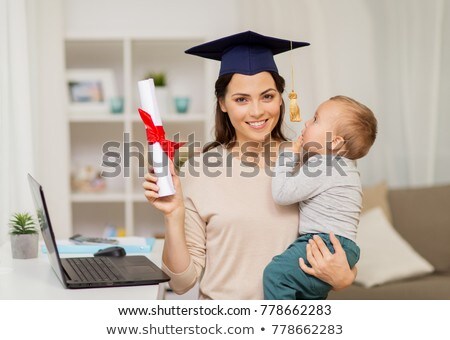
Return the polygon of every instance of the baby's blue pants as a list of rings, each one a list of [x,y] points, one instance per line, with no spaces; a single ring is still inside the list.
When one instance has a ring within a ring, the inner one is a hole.
[[[264,295],[264,299],[275,300],[305,300],[326,299],[332,287],[328,284],[312,276],[305,273],[299,266],[299,257],[303,258],[308,266],[309,264],[306,258],[306,246],[314,234],[303,234],[295,241],[281,254],[274,257],[269,265],[265,268],[263,277]],[[359,247],[352,240],[337,235],[337,236],[347,256],[348,263],[352,269],[359,259],[360,253]],[[331,252],[334,253],[334,249],[331,242],[328,234],[321,233],[316,235],[320,236]]]

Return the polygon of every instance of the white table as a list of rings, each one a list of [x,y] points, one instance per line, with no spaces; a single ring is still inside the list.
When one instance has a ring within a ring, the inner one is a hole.
[[[5,300],[34,300],[36,299],[63,300],[153,300],[160,299],[163,295],[164,285],[154,285],[123,287],[95,288],[83,289],[65,289],[54,272],[48,260],[47,254],[43,254],[39,250],[39,256],[35,259],[28,259],[24,260],[12,259],[9,241],[0,247],[0,299]],[[163,240],[156,240],[150,254],[143,254],[160,267],[163,244]],[[71,257],[79,256],[78,254]]]

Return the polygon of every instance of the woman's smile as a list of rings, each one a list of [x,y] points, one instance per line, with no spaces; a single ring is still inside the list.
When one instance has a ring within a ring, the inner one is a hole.
[[[259,130],[264,129],[268,124],[266,123],[270,120],[268,119],[263,119],[265,120],[251,121],[246,122],[252,129]]]

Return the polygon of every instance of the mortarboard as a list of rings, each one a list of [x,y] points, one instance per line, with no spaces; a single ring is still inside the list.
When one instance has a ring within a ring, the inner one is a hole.
[[[237,73],[247,75],[253,75],[265,71],[271,71],[278,72],[273,56],[293,49],[310,45],[309,43],[286,40],[262,35],[251,31],[247,31],[222,38],[193,47],[185,51],[185,53],[194,55],[205,58],[221,61],[219,76],[232,73]]]

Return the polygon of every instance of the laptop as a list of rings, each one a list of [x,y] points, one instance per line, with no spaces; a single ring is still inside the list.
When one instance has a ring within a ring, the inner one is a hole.
[[[48,257],[53,270],[65,288],[75,289],[80,288],[96,288],[101,287],[124,286],[153,285],[171,280],[165,273],[145,256],[103,257],[105,256],[95,257],[61,258],[58,251],[54,234],[42,186],[28,173],[29,183],[39,222],[42,235],[47,248]]]

